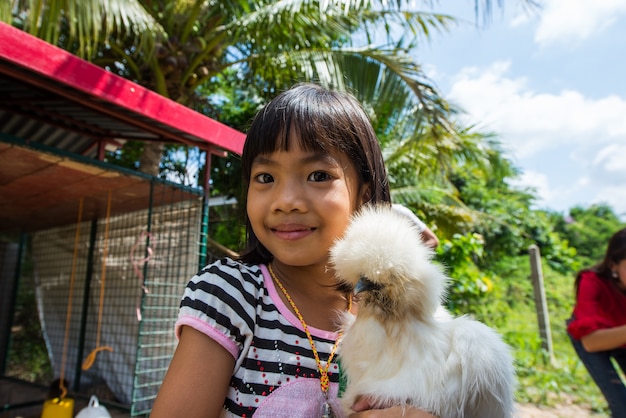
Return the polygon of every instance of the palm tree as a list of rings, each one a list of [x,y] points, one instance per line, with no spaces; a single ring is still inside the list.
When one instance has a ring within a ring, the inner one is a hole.
[[[238,76],[255,85],[261,84],[267,95],[298,80],[316,80],[323,84],[341,89],[347,89],[345,75],[352,86],[372,102],[374,98],[391,103],[407,117],[448,130],[449,107],[424,75],[420,66],[409,54],[421,40],[429,37],[434,31],[445,30],[454,19],[450,16],[410,8],[411,2],[342,0],[222,1],[209,2],[202,0],[85,0],[78,2],[67,0],[13,0],[10,8],[0,5],[0,20],[9,21],[27,31],[139,83],[185,105],[192,105],[198,87],[209,82],[228,68],[236,68]],[[141,163],[141,171],[156,174],[163,144],[146,147]],[[365,79],[352,70],[368,66],[377,79]],[[491,1],[476,0],[477,9],[489,14]]]
[[[387,160],[396,200],[409,204],[430,219],[437,219],[440,226],[469,224],[477,216],[462,203],[450,177],[451,169],[468,160],[485,173],[495,170],[493,154],[499,155],[491,138],[458,125],[455,112],[428,80],[411,53],[435,32],[446,30],[455,20],[451,16],[430,12],[430,1],[424,0],[425,10],[413,8],[414,1],[312,0],[239,1],[171,0],[14,0],[0,7],[0,18],[183,104],[195,107],[200,90],[203,94],[225,87],[222,80],[235,78],[238,85],[250,86],[263,101],[297,80],[315,80],[327,86],[352,91],[367,108],[377,128]],[[139,170],[158,175],[163,143],[144,144]],[[489,0],[475,0],[476,19],[490,16],[493,3]],[[534,0],[520,0],[527,4],[534,4]]]

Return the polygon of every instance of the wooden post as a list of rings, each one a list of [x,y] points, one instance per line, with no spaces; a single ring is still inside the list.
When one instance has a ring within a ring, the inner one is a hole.
[[[542,340],[542,348],[548,353],[549,357],[550,363],[554,363],[554,355],[551,336],[551,332],[547,305],[543,280],[540,251],[538,247],[534,244],[529,247],[529,251],[531,270],[531,276],[534,292],[534,297],[541,340]]]

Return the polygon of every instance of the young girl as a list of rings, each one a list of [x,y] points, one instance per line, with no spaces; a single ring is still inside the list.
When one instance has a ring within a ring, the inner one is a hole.
[[[626,373],[626,228],[615,233],[610,240],[604,260],[593,268],[581,271],[576,277],[576,303],[572,317],[568,322],[568,332],[576,352],[608,402],[612,417],[626,417],[626,387],[620,378],[619,373],[612,360]]]
[[[340,374],[336,349],[341,335],[336,331],[339,312],[348,310],[356,314],[357,308],[349,290],[338,288],[328,264],[329,248],[344,232],[353,213],[366,202],[391,202],[386,173],[379,145],[366,114],[353,97],[309,84],[300,84],[279,95],[256,116],[248,133],[242,156],[242,168],[247,197],[247,250],[240,260],[224,259],[206,267],[192,279],[185,290],[176,327],[179,343],[153,408],[151,417],[311,417],[341,415],[337,399]],[[369,410],[367,399],[362,399],[353,406],[355,416],[376,416],[433,417],[425,412],[397,407],[383,410]]]

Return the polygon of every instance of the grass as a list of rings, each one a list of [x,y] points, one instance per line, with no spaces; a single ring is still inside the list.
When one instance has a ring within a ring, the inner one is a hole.
[[[543,265],[543,279],[550,326],[553,355],[549,355],[540,337],[530,274],[530,261],[525,257],[507,260],[502,266],[497,266],[499,281],[483,303],[474,312],[475,316],[499,331],[513,349],[518,377],[518,387],[516,395],[518,402],[553,407],[564,404],[573,403],[589,409],[595,413],[609,415],[604,398],[576,354],[567,336],[565,322],[570,317],[574,302],[573,289],[574,277],[560,274]]]

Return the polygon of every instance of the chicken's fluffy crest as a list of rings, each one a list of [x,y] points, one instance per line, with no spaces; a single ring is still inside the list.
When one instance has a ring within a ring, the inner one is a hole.
[[[445,290],[448,280],[440,267],[431,261],[433,253],[421,240],[419,232],[414,224],[405,216],[389,208],[391,207],[367,205],[354,215],[352,221],[342,238],[337,240],[331,250],[330,260],[339,279],[354,287],[362,276],[380,285],[391,284],[398,288],[398,297],[407,294],[401,290],[410,285],[414,290],[411,294],[419,294],[422,296],[406,302],[417,304],[420,316],[429,317],[437,310],[445,296]]]

